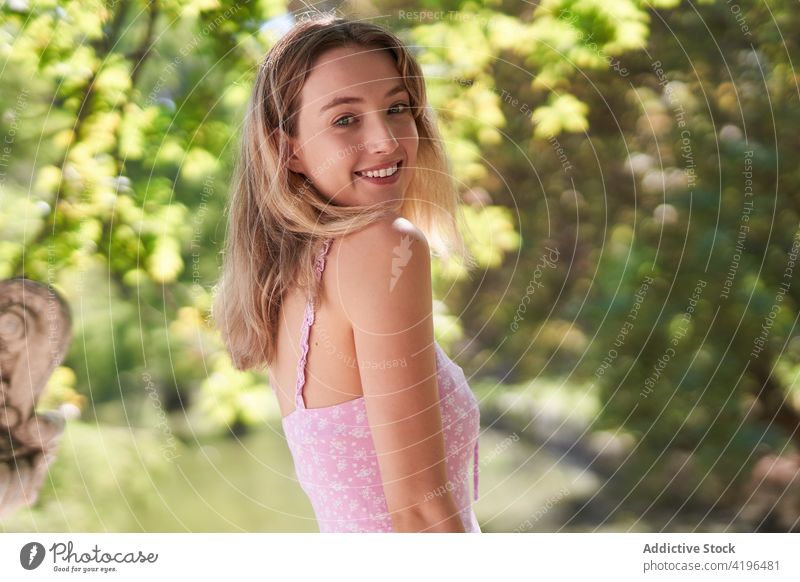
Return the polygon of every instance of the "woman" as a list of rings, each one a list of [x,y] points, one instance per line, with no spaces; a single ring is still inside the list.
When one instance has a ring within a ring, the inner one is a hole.
[[[433,339],[430,248],[448,261],[455,254],[469,267],[475,266],[457,230],[457,197],[449,166],[427,99],[421,69],[402,42],[390,32],[373,24],[322,15],[299,22],[271,48],[257,75],[245,123],[229,214],[229,230],[222,277],[215,296],[214,316],[236,367],[243,370],[266,364],[299,480],[312,504],[321,532],[480,532],[469,495],[469,469],[474,473],[473,491],[476,499],[479,409],[462,371]]]

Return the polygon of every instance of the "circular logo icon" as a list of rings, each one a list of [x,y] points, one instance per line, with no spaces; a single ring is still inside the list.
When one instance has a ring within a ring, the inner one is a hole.
[[[43,545],[37,542],[30,542],[23,546],[20,552],[20,562],[23,568],[27,570],[33,570],[40,566],[45,557],[45,549]]]

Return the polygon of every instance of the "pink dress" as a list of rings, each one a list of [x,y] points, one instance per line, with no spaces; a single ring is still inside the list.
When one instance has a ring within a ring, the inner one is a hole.
[[[303,393],[310,327],[314,321],[314,302],[308,300],[301,335],[301,356],[297,367],[296,408],[281,421],[300,484],[310,501],[316,516],[320,532],[393,532],[363,396],[336,405],[309,409],[304,406]],[[466,532],[481,533],[479,525],[471,505],[468,480],[469,467],[472,461],[474,499],[478,499],[478,439],[480,427],[480,413],[478,403],[467,382],[463,370],[449,358],[439,344],[435,343],[438,382],[446,456],[448,482],[441,490],[428,493],[431,499],[449,489],[456,503]],[[332,239],[327,239],[316,261],[317,276],[321,277]]]

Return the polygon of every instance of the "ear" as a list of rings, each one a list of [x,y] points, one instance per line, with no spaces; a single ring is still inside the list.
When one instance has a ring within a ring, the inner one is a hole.
[[[298,152],[295,139],[289,136],[284,133],[283,135],[290,153],[286,164],[289,169],[295,173],[304,174],[305,171],[302,160]]]

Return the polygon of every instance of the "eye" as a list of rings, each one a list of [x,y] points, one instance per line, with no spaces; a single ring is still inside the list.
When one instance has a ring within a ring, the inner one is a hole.
[[[409,104],[403,103],[398,103],[389,108],[390,111],[395,108],[400,107],[405,108],[401,111],[396,113],[407,113],[410,108]]]
[[[347,120],[352,118],[355,116],[350,115],[346,115],[336,120],[333,124],[334,126],[341,127],[346,127],[350,125],[350,123],[340,123],[344,120]]]

